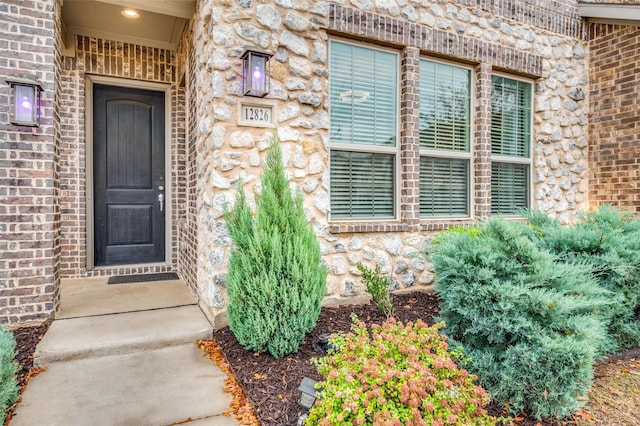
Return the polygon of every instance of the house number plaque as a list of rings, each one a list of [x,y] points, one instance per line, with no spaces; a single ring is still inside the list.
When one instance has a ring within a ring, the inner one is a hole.
[[[273,127],[274,123],[274,105],[247,103],[240,103],[239,108],[238,125],[247,126],[269,127]]]

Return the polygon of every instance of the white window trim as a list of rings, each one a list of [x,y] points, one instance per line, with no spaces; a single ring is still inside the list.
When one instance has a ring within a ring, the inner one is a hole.
[[[420,147],[419,153],[419,157],[432,157],[458,159],[465,159],[469,161],[469,180],[467,188],[468,207],[469,211],[467,216],[454,216],[446,215],[426,216],[420,215],[420,220],[424,222],[448,220],[472,220],[474,217],[475,205],[476,203],[473,189],[475,184],[475,166],[474,161],[475,141],[474,137],[475,133],[475,119],[476,115],[475,110],[477,101],[476,96],[476,89],[474,68],[460,63],[427,57],[420,57],[420,61],[427,61],[445,64],[468,70],[470,71],[470,99],[469,112],[470,116],[469,141],[469,151],[453,151],[430,149]],[[420,210],[420,201],[417,209]],[[420,70],[420,65],[417,69]]]
[[[534,128],[534,103],[535,81],[531,79],[506,73],[493,71],[490,76],[494,76],[502,77],[531,84],[530,100],[530,132],[527,157],[509,156],[499,155],[491,153],[491,163],[496,162],[519,164],[524,164],[529,165],[528,209],[532,208],[534,201],[534,184],[533,150]],[[502,213],[501,217],[508,218],[521,218],[520,215],[511,214],[507,215]]]
[[[392,154],[395,156],[394,165],[395,173],[393,178],[394,186],[394,213],[393,217],[387,218],[376,217],[340,218],[332,218],[331,210],[328,215],[329,223],[351,223],[374,222],[378,223],[393,222],[398,222],[401,215],[401,171],[400,130],[401,124],[400,120],[401,82],[401,62],[400,51],[379,46],[371,43],[360,42],[356,42],[352,40],[335,37],[331,37],[328,41],[328,50],[327,54],[329,74],[331,71],[331,62],[330,64],[332,42],[334,42],[356,46],[369,49],[391,53],[396,56],[397,75],[396,84],[396,120],[395,133],[396,143],[394,147],[389,147],[377,145],[354,144],[344,143],[333,143],[331,140],[331,127],[328,131],[329,137],[329,151],[336,150],[354,152],[363,152],[377,154]],[[331,93],[330,82],[329,76],[327,86],[327,91],[329,98]],[[329,173],[331,173],[331,155],[329,155]],[[331,204],[331,188],[329,188],[329,199]],[[331,106],[329,103],[329,117],[332,117],[330,112]]]

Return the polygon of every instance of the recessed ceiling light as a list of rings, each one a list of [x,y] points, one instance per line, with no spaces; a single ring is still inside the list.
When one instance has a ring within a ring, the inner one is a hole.
[[[136,11],[132,9],[123,9],[121,12],[121,14],[125,17],[132,19],[136,19],[140,17],[140,14]]]

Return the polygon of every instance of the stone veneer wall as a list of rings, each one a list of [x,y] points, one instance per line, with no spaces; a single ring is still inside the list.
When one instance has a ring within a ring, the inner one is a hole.
[[[640,68],[640,28],[620,25],[590,24],[590,123],[589,127],[590,143],[590,171],[589,175],[590,201],[592,205],[611,204],[640,214],[640,111],[638,107],[640,101],[638,68]]]
[[[56,122],[59,108],[56,104],[56,66],[60,52],[60,42],[57,37],[57,31],[60,27],[60,4],[55,0],[29,1],[10,0],[0,3],[0,135],[0,323],[17,323],[43,320],[54,312],[59,302],[59,252],[60,248],[58,190],[58,147],[59,130]],[[42,95],[41,126],[36,128],[14,126],[9,123],[12,106],[9,87],[3,79],[21,73],[33,73],[45,88]]]
[[[172,271],[176,269],[179,209],[185,207],[180,197],[185,197],[180,188],[181,177],[179,173],[184,163],[185,140],[184,131],[184,90],[176,86],[175,52],[127,43],[82,36],[76,36],[75,57],[65,57],[61,78],[61,113],[60,117],[62,130],[60,161],[61,214],[62,218],[61,231],[62,235],[61,272],[64,277],[85,277],[118,274],[134,274]],[[87,164],[91,159],[86,157],[85,112],[85,88],[86,78],[88,74],[149,82],[171,84],[171,91],[164,104],[172,109],[171,131],[165,136],[171,140],[171,186],[174,199],[171,212],[172,222],[171,236],[173,244],[172,256],[170,264],[130,265],[87,269],[87,249],[86,182]]]
[[[452,222],[420,220],[417,209],[418,182],[415,178],[417,139],[415,123],[417,93],[416,68],[420,57],[443,57],[474,66],[476,97],[474,140],[474,217],[485,217],[490,210],[490,76],[496,70],[535,79],[533,161],[534,174],[533,207],[557,216],[563,222],[570,222],[579,210],[587,208],[587,107],[584,99],[588,68],[586,33],[574,1],[538,1],[535,5],[513,0],[501,2],[464,0],[454,1],[360,0],[314,1],[282,0],[266,3],[243,0],[199,0],[193,28],[195,86],[210,89],[197,92],[196,179],[198,258],[198,291],[217,327],[224,324],[226,269],[231,244],[222,216],[224,205],[233,202],[236,184],[242,180],[249,194],[259,189],[257,182],[270,133],[268,129],[237,126],[237,112],[241,81],[241,56],[245,45],[254,45],[275,53],[271,63],[272,89],[265,101],[274,105],[286,169],[293,184],[303,190],[307,214],[316,231],[329,274],[326,304],[364,299],[356,263],[379,264],[383,273],[392,273],[395,289],[430,288],[433,278],[428,264],[418,255],[430,244],[432,232],[443,229]],[[402,207],[397,221],[374,223],[335,223],[329,221],[329,124],[327,91],[328,77],[327,41],[334,35],[398,49],[401,61],[401,118]]]

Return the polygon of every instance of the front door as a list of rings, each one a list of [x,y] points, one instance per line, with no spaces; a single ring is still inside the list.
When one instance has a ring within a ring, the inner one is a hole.
[[[165,102],[164,92],[160,92],[94,84],[93,88],[94,192],[94,257],[96,266],[156,262],[165,261],[165,218],[164,199],[166,183],[164,174]]]

